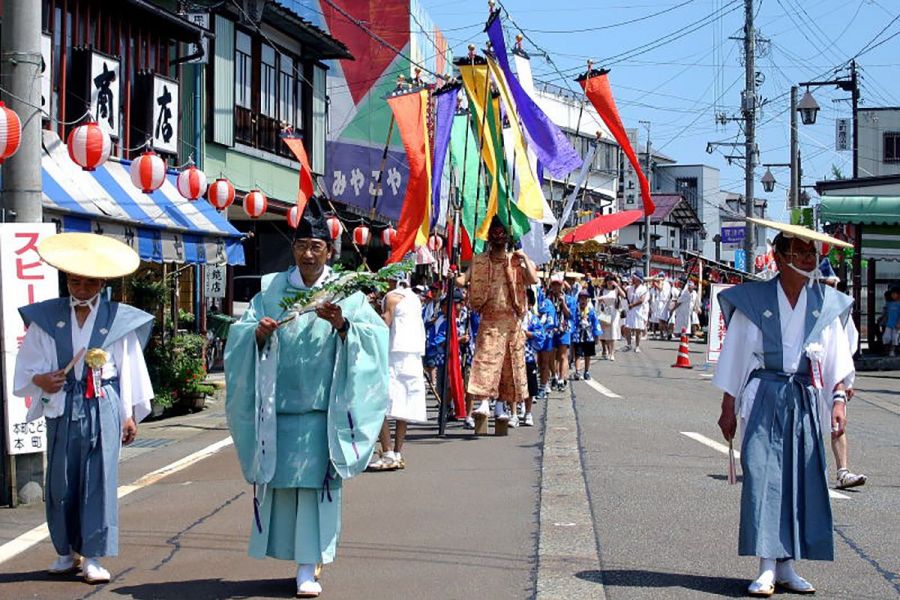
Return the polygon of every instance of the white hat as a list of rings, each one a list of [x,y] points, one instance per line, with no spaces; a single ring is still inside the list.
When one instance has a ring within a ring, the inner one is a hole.
[[[63,272],[90,278],[105,279],[121,277],[135,272],[140,267],[140,257],[131,247],[113,238],[92,233],[61,233],[46,238],[37,246],[38,253],[45,262]]]

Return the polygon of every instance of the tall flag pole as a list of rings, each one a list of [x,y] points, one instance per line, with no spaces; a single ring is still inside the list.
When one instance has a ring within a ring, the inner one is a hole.
[[[640,185],[642,199],[645,215],[649,217],[655,210],[655,205],[651,196],[649,183],[641,167],[638,159],[631,145],[617,109],[608,78],[609,69],[596,70],[590,68],[587,73],[577,78],[586,95],[620,146],[636,172]]]

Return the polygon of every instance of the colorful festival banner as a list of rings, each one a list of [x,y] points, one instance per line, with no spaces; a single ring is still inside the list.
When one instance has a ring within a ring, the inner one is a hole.
[[[484,210],[484,204],[482,199],[480,214],[476,213],[478,199],[486,197],[483,182],[479,176],[479,166],[480,162],[477,141],[469,122],[469,117],[467,113],[455,114],[451,135],[450,146],[450,157],[451,165],[456,174],[456,183],[458,187],[462,213],[461,224],[467,235],[462,236],[461,243],[467,238],[471,240],[475,239],[475,230],[483,218]]]
[[[417,245],[423,245],[427,240],[427,235],[420,241],[423,228],[428,232],[430,224],[431,188],[430,174],[431,170],[426,117],[428,98],[428,90],[417,90],[388,97],[387,102],[393,113],[407,156],[409,167],[409,178],[397,228],[397,234],[388,263],[398,262]]]
[[[312,196],[314,192],[314,186],[312,172],[306,151],[301,137],[297,136],[284,136],[282,139],[295,156],[300,164],[299,179],[299,192],[297,198],[297,204],[299,208],[299,213],[301,217],[308,201]]]
[[[432,212],[430,224],[434,228],[440,214],[441,184],[448,151],[460,87],[456,85],[437,92],[434,96],[434,144],[432,178]]]
[[[561,178],[580,166],[582,161],[564,134],[547,116],[525,90],[510,69],[501,21],[499,17],[499,8],[490,17],[486,29],[498,62],[505,76],[520,119],[528,134],[531,144],[543,166],[555,177]]]
[[[593,70],[577,79],[589,99],[633,166],[639,180],[644,210],[647,215],[652,215],[655,211],[655,205],[651,197],[648,180],[642,170],[619,115],[607,76],[608,71],[601,71]]]

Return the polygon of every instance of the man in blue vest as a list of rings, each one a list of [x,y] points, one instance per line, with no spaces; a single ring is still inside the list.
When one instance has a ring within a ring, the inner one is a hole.
[[[23,306],[19,311],[28,329],[17,357],[14,384],[15,395],[32,398],[28,421],[45,416],[47,436],[46,503],[47,526],[58,557],[48,570],[54,576],[77,571],[80,565],[84,581],[92,584],[109,582],[111,574],[100,565],[99,558],[118,555],[117,473],[121,443],[130,444],[137,434],[137,425],[149,412],[153,393],[142,351],[151,331],[153,317],[141,310],[100,297],[108,279],[123,277],[137,270],[141,260],[131,248],[109,237],[88,233],[67,233],[49,237],[37,247],[43,260],[65,273],[69,296]]]
[[[759,574],[747,589],[750,596],[772,596],[776,585],[794,593],[815,593],[815,588],[793,570],[795,559],[834,560],[832,517],[827,484],[823,431],[842,436],[846,422],[846,388],[853,379],[854,367],[845,328],[852,300],[815,280],[822,242],[846,246],[840,241],[800,227],[759,220],[760,224],[781,230],[773,242],[779,275],[767,282],[753,282],[733,287],[718,296],[728,328],[713,383],[724,392],[719,425],[726,440],[733,440],[739,420],[742,431],[741,460],[743,476],[738,554],[760,557]]]

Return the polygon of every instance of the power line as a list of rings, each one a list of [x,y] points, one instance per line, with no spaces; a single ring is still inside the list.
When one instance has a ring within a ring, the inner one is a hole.
[[[529,29],[531,33],[554,34],[568,34],[577,33],[594,32],[616,28],[622,26],[640,22],[668,13],[694,2],[696,0],[686,0],[678,4],[670,7],[644,16],[607,25],[595,27],[562,30],[544,29]]]

